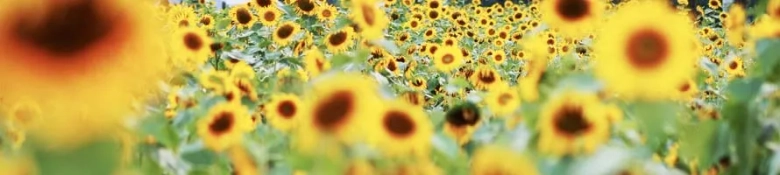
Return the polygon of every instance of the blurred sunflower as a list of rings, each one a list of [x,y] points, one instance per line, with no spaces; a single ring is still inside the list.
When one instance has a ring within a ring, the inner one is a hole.
[[[484,65],[478,67],[469,79],[476,89],[485,90],[490,90],[494,87],[502,84],[501,75],[491,66]]]
[[[275,8],[278,3],[278,1],[276,0],[253,0],[249,3],[251,3],[251,5],[257,8]]]
[[[603,0],[549,0],[543,1],[540,5],[542,12],[542,20],[551,25],[551,27],[558,29],[564,35],[575,38],[580,38],[585,36],[591,32],[597,26],[601,19],[600,18],[604,11],[605,6]]]
[[[402,93],[401,93],[399,98],[401,98],[403,99],[410,104],[411,104],[415,106],[422,107],[426,104],[425,103],[426,100],[423,93],[422,92],[412,91],[407,91]]]
[[[743,62],[742,58],[738,57],[734,57],[725,64],[723,64],[724,69],[725,69],[729,76],[729,80],[731,80],[735,78],[744,77],[745,75],[745,71],[743,66]]]
[[[520,105],[520,96],[518,92],[514,87],[510,87],[504,83],[497,86],[497,88],[491,89],[488,93],[485,99],[487,105],[490,110],[494,114],[498,117],[504,117],[513,113]]]
[[[319,9],[319,11],[317,15],[318,19],[323,22],[329,22],[335,20],[338,15],[338,11],[337,8],[329,4],[323,4]]]
[[[551,99],[545,104],[542,110],[538,124],[540,132],[538,148],[541,152],[557,156],[581,153],[591,153],[594,151],[609,138],[609,126],[605,111],[597,96],[593,94],[571,91],[567,91]]]
[[[354,36],[354,32],[353,28],[349,27],[346,27],[334,33],[329,34],[325,38],[325,44],[327,47],[327,49],[333,53],[339,53],[345,51],[354,44],[353,40]]]
[[[463,64],[463,56],[459,48],[455,47],[441,47],[443,48],[437,49],[436,53],[433,58],[434,67],[440,71],[448,73],[457,68]]]
[[[281,24],[277,27],[273,35],[273,41],[279,46],[285,46],[290,43],[290,42],[299,31],[301,26],[294,22],[290,21]]]
[[[465,102],[455,106],[447,111],[445,115],[444,132],[447,135],[455,139],[459,145],[463,145],[470,141],[471,136],[473,133],[479,126],[481,122],[481,117],[479,109],[475,104],[469,102]]]
[[[384,10],[377,8],[378,2],[375,0],[356,0],[351,2],[350,17],[352,21],[356,23],[360,29],[360,33],[363,38],[370,40],[380,39],[384,36],[383,33],[389,22],[385,14]]]
[[[273,96],[271,100],[265,107],[265,113],[268,117],[269,123],[275,128],[285,132],[289,132],[293,129],[300,119],[300,117],[304,112],[302,110],[306,109],[301,100],[296,96],[292,94],[279,94]]]
[[[246,29],[250,28],[256,23],[257,19],[251,11],[248,5],[244,4],[240,5],[239,5],[231,7],[230,11],[230,15],[232,20],[232,23],[237,26],[238,29]]]
[[[233,103],[221,103],[211,107],[207,115],[201,118],[197,125],[197,134],[202,138],[205,145],[208,148],[215,151],[220,152],[240,143],[244,133],[250,131],[253,127],[252,122],[247,110],[239,104]]]
[[[471,159],[471,174],[476,175],[491,175],[495,174],[508,175],[538,175],[539,173],[533,162],[526,157],[504,146],[494,145],[489,145],[478,148]]]
[[[694,32],[687,18],[676,13],[663,2],[651,1],[644,1],[626,4],[614,13],[616,13],[605,25],[594,45],[595,63],[595,74],[604,81],[607,87],[616,93],[624,94],[628,97],[663,98],[674,93],[679,83],[691,77],[695,72],[696,54],[690,50]]]
[[[395,156],[406,157],[410,156],[417,157],[424,157],[428,155],[431,146],[430,141],[433,136],[433,126],[426,114],[422,108],[418,108],[413,105],[400,100],[394,100],[386,103],[384,109],[378,117],[373,117],[375,121],[372,122],[368,128],[374,128],[370,138],[374,139],[375,146],[381,150],[384,155],[389,156]],[[395,143],[405,143],[403,144],[393,144]]]
[[[699,93],[699,90],[697,84],[692,80],[689,80],[685,81],[679,85],[678,92],[680,95],[679,99],[685,101],[689,101],[693,100],[695,96]]]
[[[319,5],[312,0],[293,0],[293,4],[297,13],[304,15],[315,15],[315,14],[318,10]]]
[[[418,77],[411,79],[409,82],[410,87],[415,90],[419,91],[423,91],[423,90],[427,89],[427,81],[422,77]]]
[[[29,102],[35,104],[40,108],[42,121],[47,121],[45,125],[34,124],[28,128],[31,136],[39,136],[46,141],[52,141],[50,145],[68,147],[110,133],[118,129],[124,118],[135,111],[131,105],[144,99],[157,88],[157,83],[166,74],[169,60],[162,54],[164,42],[158,39],[163,37],[158,31],[160,24],[154,19],[156,12],[148,4],[125,0],[107,1],[89,1],[85,0],[55,1],[29,0],[31,1],[0,1],[0,19],[6,23],[0,27],[0,80],[0,96],[3,102],[1,109],[19,102]],[[79,103],[73,103],[73,99],[78,99]]]
[[[173,55],[177,61],[175,62],[177,63],[190,68],[199,66],[208,60],[209,56],[211,55],[211,51],[208,45],[212,42],[210,38],[206,34],[207,32],[200,28],[192,27],[177,29],[175,33],[172,37],[171,40],[172,47],[176,50]]]
[[[360,140],[364,138],[360,131],[365,124],[368,123],[371,116],[381,116],[380,111],[374,108],[381,106],[377,90],[376,83],[363,75],[351,73],[337,73],[329,76],[322,77],[313,83],[307,104],[308,108],[303,110],[307,112],[302,115],[302,124],[299,136],[315,139],[325,136],[334,136],[340,140],[349,143]],[[301,150],[310,150],[317,146],[309,142],[301,142],[307,145],[298,145]]]
[[[167,20],[168,22],[168,26],[185,27],[194,27],[195,23],[196,16],[197,16],[194,9],[190,6],[182,5],[175,5],[170,8],[167,13],[168,18]]]
[[[324,72],[330,69],[331,66],[330,63],[322,53],[315,47],[314,47],[309,50],[303,53],[304,57],[304,67],[311,77],[315,77]]]
[[[255,175],[259,173],[259,169],[256,162],[251,154],[245,148],[238,145],[229,147],[229,155],[231,163],[232,171],[232,175]]]
[[[768,3],[766,7],[767,8],[766,11],[769,16],[776,20],[780,20],[780,0],[768,0]]]
[[[260,8],[258,12],[260,18],[259,20],[263,25],[268,26],[273,26],[282,18],[282,14],[281,13],[278,9],[274,8]]]

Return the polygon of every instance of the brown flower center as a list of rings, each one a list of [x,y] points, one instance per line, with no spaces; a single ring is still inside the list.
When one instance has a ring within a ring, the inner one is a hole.
[[[347,33],[343,31],[340,31],[340,32],[333,34],[328,38],[328,41],[331,45],[338,46],[346,42],[347,38]]]
[[[390,111],[385,114],[383,123],[386,130],[389,131],[391,135],[398,137],[403,138],[407,137],[414,133],[415,129],[415,123],[411,119],[409,115],[401,111]]]
[[[102,13],[99,1],[87,0],[80,0],[67,3],[58,4],[50,9],[38,20],[34,20],[28,15],[21,15],[16,23],[11,23],[15,35],[19,40],[33,45],[52,54],[60,56],[69,56],[80,52],[94,45],[101,40],[108,36],[118,28],[114,20],[117,17]]]
[[[261,7],[267,7],[271,5],[273,1],[274,0],[255,0],[256,4]]]
[[[222,111],[224,112],[219,113],[214,120],[210,123],[209,127],[209,131],[214,135],[218,136],[227,133],[233,127],[234,123],[234,114],[230,112],[226,111]]]
[[[280,103],[277,110],[282,117],[288,119],[292,118],[296,113],[297,111],[297,106],[291,101],[287,100]]]
[[[316,7],[314,3],[310,0],[297,0],[296,4],[299,9],[304,12],[311,12]]]
[[[738,64],[737,61],[731,61],[729,64],[729,68],[732,70],[736,70],[738,68]]]
[[[585,132],[591,128],[591,123],[585,119],[583,107],[579,106],[569,106],[567,105],[558,110],[554,117],[554,126],[557,131],[565,135],[570,137],[574,137],[579,135]]]
[[[212,20],[210,19],[212,18],[206,17],[202,17],[200,21],[201,24],[206,25],[210,25]]]
[[[276,14],[274,12],[270,11],[266,11],[263,15],[264,20],[268,22],[272,22],[276,20]]]
[[[252,20],[252,16],[248,9],[244,8],[239,8],[236,12],[236,17],[238,23],[246,25]]]
[[[348,91],[340,91],[333,94],[326,98],[317,105],[314,111],[314,123],[317,128],[321,130],[328,131],[333,131],[346,122],[354,111],[355,105],[355,98],[354,94]]]
[[[514,98],[511,94],[507,93],[502,93],[498,98],[498,104],[502,106],[506,105]]]
[[[447,123],[454,125],[456,127],[462,127],[468,125],[474,126],[480,119],[480,117],[478,113],[477,112],[467,108],[463,107],[464,108],[460,108],[454,109],[457,111],[449,112],[447,113],[446,118]]]
[[[276,32],[278,37],[282,39],[286,39],[286,38],[290,37],[295,29],[294,26],[288,25],[282,25]]]
[[[573,21],[577,21],[583,18],[588,15],[589,11],[590,2],[587,2],[587,0],[557,0],[555,6],[556,11],[564,20],[572,22]]]
[[[651,69],[656,68],[664,63],[668,59],[669,49],[668,42],[664,36],[656,31],[651,29],[645,29],[633,33],[629,38],[626,48],[626,52],[628,60],[635,68],[642,69]]]
[[[203,41],[202,41],[201,37],[194,33],[188,33],[184,35],[184,39],[183,41],[185,45],[189,50],[193,51],[197,51],[201,49],[204,45]]]
[[[455,57],[451,54],[447,54],[443,56],[442,59],[442,63],[447,64],[453,63],[455,59]]]

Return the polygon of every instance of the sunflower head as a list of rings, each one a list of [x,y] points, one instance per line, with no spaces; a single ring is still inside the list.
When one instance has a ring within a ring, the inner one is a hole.
[[[379,147],[387,156],[408,156],[413,155],[422,157],[427,155],[431,146],[429,141],[432,137],[433,131],[433,126],[423,110],[403,101],[396,100],[389,102],[379,116],[375,118],[374,123],[374,132],[370,138],[374,139],[375,146]],[[397,145],[391,144],[401,142],[407,143],[402,145]]]
[[[538,125],[541,129],[540,140],[538,144],[540,151],[554,155],[561,155],[579,153],[583,152],[588,153],[592,152],[609,138],[609,129],[607,113],[595,94],[570,91],[566,91],[547,102],[543,108]]]
[[[201,119],[197,125],[197,133],[203,140],[206,147],[216,151],[222,151],[240,142],[244,133],[253,129],[252,122],[247,110],[241,105],[234,103],[223,103],[213,106],[206,115]]]

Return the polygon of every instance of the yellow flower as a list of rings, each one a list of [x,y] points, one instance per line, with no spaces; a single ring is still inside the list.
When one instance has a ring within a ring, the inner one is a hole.
[[[510,87],[503,82],[502,85],[498,85],[497,88],[491,89],[488,94],[485,100],[488,106],[492,113],[499,117],[504,117],[513,113],[520,105],[520,96],[518,92],[514,87]]]
[[[327,35],[325,39],[325,43],[327,47],[327,49],[333,53],[340,53],[345,51],[354,44],[353,40],[354,34],[353,35],[354,30],[350,27],[346,27],[334,33]]]
[[[230,15],[234,25],[236,25],[238,29],[247,29],[251,28],[257,20],[257,19],[251,11],[248,5],[244,4],[240,5],[234,6],[230,9]]]
[[[168,73],[168,60],[164,55],[163,43],[157,39],[165,37],[159,34],[160,24],[155,19],[156,11],[147,3],[127,0],[105,1],[52,1],[30,0],[16,2],[4,1],[0,2],[0,20],[8,22],[0,28],[0,95],[5,103],[0,109],[19,102],[29,102],[37,105],[41,112],[41,120],[46,122],[45,127],[26,128],[31,137],[38,137],[43,141],[52,141],[46,145],[69,147],[109,134],[117,130],[119,125],[136,111],[132,104],[144,99],[153,91],[157,90],[159,81]]]
[[[743,67],[743,62],[742,58],[738,57],[735,57],[726,63],[728,64],[723,64],[723,69],[725,69],[729,76],[729,80],[731,80],[735,78],[744,77],[745,75],[745,71]]]
[[[438,70],[443,72],[448,73],[457,68],[463,64],[463,56],[459,48],[455,47],[443,47],[439,49],[438,48],[435,54],[433,60],[434,65]]]
[[[674,93],[679,83],[691,77],[695,72],[696,54],[690,50],[696,50],[697,46],[692,40],[694,32],[688,19],[684,16],[678,15],[668,8],[666,3],[655,1],[643,1],[628,4],[620,8],[612,18],[605,24],[601,33],[594,43],[594,51],[596,55],[594,68],[596,76],[602,79],[607,87],[617,93],[626,95],[626,97],[665,98]]]
[[[511,175],[538,175],[539,173],[534,163],[526,157],[504,146],[492,145],[488,145],[477,149],[472,158],[471,165],[471,174],[476,175],[490,175],[494,174]]]
[[[592,153],[602,144],[606,142],[609,137],[609,126],[608,119],[602,105],[595,94],[567,91],[551,99],[543,106],[538,125],[540,132],[538,148],[541,152],[556,156],[560,156],[581,153]]]
[[[377,8],[378,4],[376,0],[356,0],[351,2],[350,16],[353,22],[357,24],[361,31],[361,36],[366,39],[371,40],[383,38],[383,31],[387,26],[389,21],[386,16],[384,10]]]
[[[240,145],[236,145],[229,148],[229,155],[231,162],[230,164],[233,171],[232,174],[237,175],[255,175],[259,174],[258,168],[253,156],[244,148]]]
[[[259,20],[263,25],[268,26],[274,26],[281,19],[282,15],[282,13],[276,8],[260,8],[258,12]]]
[[[484,65],[478,67],[474,73],[469,78],[476,89],[483,90],[490,90],[497,86],[502,85],[502,80],[500,74],[491,66]]]
[[[445,115],[444,133],[449,136],[454,138],[459,145],[463,145],[470,141],[471,136],[473,133],[479,126],[481,122],[481,116],[476,105],[469,103],[465,103],[463,104],[457,105],[448,111]]]
[[[209,46],[212,41],[207,35],[205,31],[201,28],[190,27],[178,29],[171,40],[172,47],[176,50],[174,55],[180,64],[184,64],[186,66],[199,66],[208,60],[209,56],[211,55],[211,51]]]
[[[322,53],[315,47],[314,47],[309,50],[304,53],[303,52],[304,58],[304,65],[306,70],[309,74],[311,77],[315,77],[326,71],[330,69],[331,65],[330,63]]]
[[[324,136],[333,136],[344,142],[350,143],[364,139],[364,133],[360,132],[370,120],[369,116],[380,116],[380,111],[374,109],[381,104],[377,90],[378,86],[375,82],[360,74],[352,73],[338,73],[327,77],[322,76],[317,81],[313,82],[311,92],[306,95],[307,99],[307,106],[306,113],[302,114],[302,121],[301,130],[299,136],[305,136],[309,138],[317,139]],[[313,142],[304,142],[305,145],[299,145],[300,149],[306,150],[310,150],[314,148]]]
[[[265,113],[268,117],[269,123],[274,127],[282,131],[288,132],[294,128],[300,119],[300,116],[305,113],[303,110],[306,109],[301,100],[296,96],[292,94],[279,94],[273,96],[272,99],[264,109],[266,110]]]
[[[273,41],[279,46],[285,46],[290,43],[290,39],[291,41],[295,35],[299,32],[300,28],[300,27],[297,23],[290,21],[291,22],[287,22],[283,23],[277,27],[273,35]]]
[[[318,10],[319,5],[312,0],[292,0],[293,4],[291,4],[295,7],[295,11],[303,15],[312,15],[318,11],[317,8]]]
[[[252,122],[247,110],[239,104],[233,103],[221,103],[211,107],[207,115],[200,119],[197,125],[197,133],[203,140],[206,147],[215,151],[220,152],[241,142],[244,133],[253,129]]]
[[[410,104],[400,100],[394,100],[385,103],[386,105],[381,109],[374,108],[374,110],[380,110],[381,114],[375,117],[370,117],[373,121],[369,125],[373,132],[369,138],[373,139],[374,146],[380,149],[384,155],[388,156],[409,157],[427,157],[431,146],[430,141],[433,135],[433,126],[428,117],[422,108],[418,108]],[[393,144],[395,143],[405,143],[403,144]]]
[[[327,22],[333,21],[338,15],[338,10],[333,6],[329,4],[325,4],[319,8],[320,12],[319,10],[318,16],[317,16],[320,21]]]
[[[542,11],[542,20],[546,22],[554,28],[560,30],[562,34],[569,37],[578,38],[584,37],[595,29],[599,24],[601,15],[604,13],[605,6],[604,1],[600,0],[546,0],[541,3],[540,7]]]

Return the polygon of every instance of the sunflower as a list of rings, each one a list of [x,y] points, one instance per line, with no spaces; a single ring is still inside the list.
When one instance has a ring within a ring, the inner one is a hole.
[[[722,65],[728,74],[729,76],[729,80],[740,77],[744,77],[745,75],[745,71],[743,67],[743,62],[742,58],[738,57],[734,57],[729,61],[727,63]]]
[[[487,105],[493,114],[499,117],[503,117],[512,114],[520,105],[520,96],[518,92],[514,87],[510,87],[506,84],[502,84],[493,89],[489,91],[485,99]]]
[[[315,77],[324,72],[330,69],[331,65],[330,63],[322,53],[315,47],[313,47],[313,48],[303,53],[304,57],[304,67],[311,77]]]
[[[237,26],[237,28],[242,29],[247,29],[252,27],[257,20],[257,19],[252,13],[249,7],[245,4],[241,5],[233,6],[230,10],[230,14],[233,24]]]
[[[479,109],[475,104],[469,102],[465,102],[460,104],[455,105],[445,113],[444,133],[449,136],[454,138],[459,145],[463,145],[470,141],[470,138],[473,133],[479,126],[481,122],[481,117]]]
[[[493,62],[499,65],[502,64],[506,61],[507,57],[505,51],[503,49],[499,49],[495,51],[491,56]]]
[[[300,14],[305,15],[315,15],[315,14],[318,10],[319,6],[317,3],[312,0],[292,0],[292,4],[295,8],[295,11]]]
[[[593,30],[597,26],[605,7],[602,0],[548,0],[543,2],[539,5],[542,11],[542,20],[549,24],[554,28],[561,31],[561,33],[567,36],[577,38],[584,37]]]
[[[378,1],[374,0],[357,0],[351,2],[350,17],[357,25],[360,30],[361,36],[366,39],[370,40],[379,39],[383,37],[383,31],[387,26],[389,22],[385,14],[384,10],[377,8]]]
[[[230,163],[232,170],[232,175],[254,175],[259,173],[258,169],[257,164],[253,156],[243,147],[237,145],[235,146],[231,146],[228,150],[230,159]]]
[[[769,16],[776,20],[780,20],[780,0],[769,0],[769,1],[766,7],[767,8],[766,11]]]
[[[190,6],[188,6],[176,5],[169,9],[167,15],[168,24],[169,26],[184,27],[193,27],[197,15],[196,14],[194,9]]]
[[[472,158],[471,165],[471,174],[476,175],[489,175],[493,174],[510,175],[538,175],[539,173],[536,167],[531,160],[505,146],[493,145],[488,145],[477,149]]]
[[[335,20],[338,15],[338,11],[337,8],[329,4],[323,4],[319,9],[319,11],[317,15],[318,19],[323,22],[327,22]]]
[[[476,89],[485,90],[489,90],[497,86],[502,84],[501,75],[492,67],[487,65],[483,65],[478,67],[475,71],[469,78],[469,79]]]
[[[407,91],[400,94],[400,98],[401,98],[405,101],[415,106],[422,107],[426,104],[425,103],[426,100],[422,92],[416,91]]]
[[[463,56],[459,48],[455,47],[447,46],[449,47],[443,47],[437,50],[433,61],[434,65],[439,71],[446,72],[450,72],[458,67],[463,64]]]
[[[351,40],[353,40],[354,34],[353,35],[354,30],[350,27],[345,27],[347,28],[344,28],[339,31],[330,34],[325,37],[325,43],[327,47],[328,50],[334,53],[339,53],[345,51],[355,43]]]
[[[167,58],[164,54],[163,43],[155,40],[162,37],[158,31],[162,25],[156,20],[151,20],[157,15],[151,5],[128,0],[106,1],[53,1],[31,0],[15,2],[4,1],[0,2],[0,19],[7,24],[0,26],[0,79],[0,108],[5,108],[16,103],[29,102],[38,106],[41,112],[42,120],[54,122],[41,127],[26,128],[31,137],[40,137],[42,141],[52,141],[46,145],[73,146],[115,132],[128,114],[136,112],[130,104],[146,98],[148,94],[158,88],[157,84],[165,75],[169,67]],[[73,99],[78,99],[78,103],[73,103]]]
[[[205,29],[210,30],[214,28],[216,22],[215,22],[213,17],[212,16],[208,14],[204,14],[198,21],[201,27]]]
[[[430,142],[433,136],[433,125],[422,108],[415,107],[414,105],[399,100],[395,101],[386,102],[384,109],[378,117],[372,117],[374,121],[370,125],[373,129],[372,138],[374,139],[373,143],[387,156],[399,156],[404,157],[412,155],[422,157],[427,156],[431,147]],[[405,143],[403,144],[392,144],[394,143]]]
[[[691,101],[699,92],[699,90],[697,84],[692,80],[688,80],[681,83],[680,84],[678,88],[679,99],[685,101]]]
[[[323,77],[313,82],[307,105],[306,113],[302,113],[302,123],[300,135],[315,139],[325,136],[334,136],[344,142],[351,143],[365,138],[360,131],[368,128],[362,128],[366,123],[371,122],[369,116],[380,116],[382,112],[375,107],[381,107],[381,102],[377,91],[378,85],[372,80],[360,74],[354,73],[336,73],[332,75]],[[310,150],[316,147],[309,142],[302,142],[303,145],[298,145],[301,150]]]
[[[411,30],[412,31],[419,31],[422,27],[423,29],[423,25],[419,20],[415,19],[412,19],[414,20],[411,20],[406,23],[405,22],[405,27]]]
[[[276,44],[280,46],[285,46],[290,43],[290,40],[292,40],[296,34],[300,31],[300,27],[297,23],[290,21],[289,22],[285,22],[278,26],[275,31],[273,35],[273,39]]]
[[[595,94],[585,93],[571,91],[567,91],[552,98],[543,106],[538,125],[540,132],[538,148],[541,152],[559,156],[580,153],[591,153],[601,145],[606,142],[609,137],[609,127],[607,117],[602,105]]]
[[[178,29],[172,37],[171,42],[172,46],[175,50],[174,58],[175,56],[178,63],[182,63],[186,65],[198,66],[207,61],[209,56],[211,55],[211,51],[209,45],[212,41],[207,35],[204,29],[192,27],[187,27],[189,28]]]
[[[434,28],[429,28],[426,30],[425,31],[423,36],[425,40],[432,40],[437,37],[437,30]]]
[[[206,147],[215,151],[220,152],[240,142],[241,142],[244,133],[253,129],[252,122],[247,110],[239,104],[233,103],[221,103],[211,107],[207,115],[200,119],[197,125],[197,133],[203,140]]]
[[[275,8],[278,2],[276,1],[278,0],[253,0],[249,3],[251,3],[251,5],[257,8]]]
[[[7,111],[4,117],[8,117],[7,122],[21,128],[29,128],[41,122],[41,115],[43,112],[37,103],[30,101],[20,101],[13,104]]]
[[[422,77],[418,77],[411,79],[409,82],[410,87],[415,90],[419,91],[423,91],[423,90],[427,89],[427,80]]]
[[[720,8],[722,4],[720,0],[709,0],[708,2],[708,6],[712,9],[718,9]]]
[[[594,44],[595,64],[595,74],[602,79],[607,87],[617,93],[624,94],[628,97],[661,97],[675,93],[679,83],[691,77],[695,72],[696,54],[690,51],[694,31],[690,26],[690,21],[684,16],[679,15],[668,8],[665,3],[654,1],[643,1],[628,4],[618,10],[611,20],[607,21],[599,37]]]
[[[279,94],[273,96],[271,101],[265,106],[265,113],[268,117],[268,121],[273,127],[282,131],[287,132],[291,131],[295,126],[297,124],[297,120],[300,120],[300,116],[306,112],[301,111],[306,108],[305,107],[300,99],[296,96],[292,94]]]
[[[259,20],[263,25],[268,26],[274,26],[281,19],[282,15],[280,11],[278,9],[274,8],[263,8],[258,11],[259,16]]]

